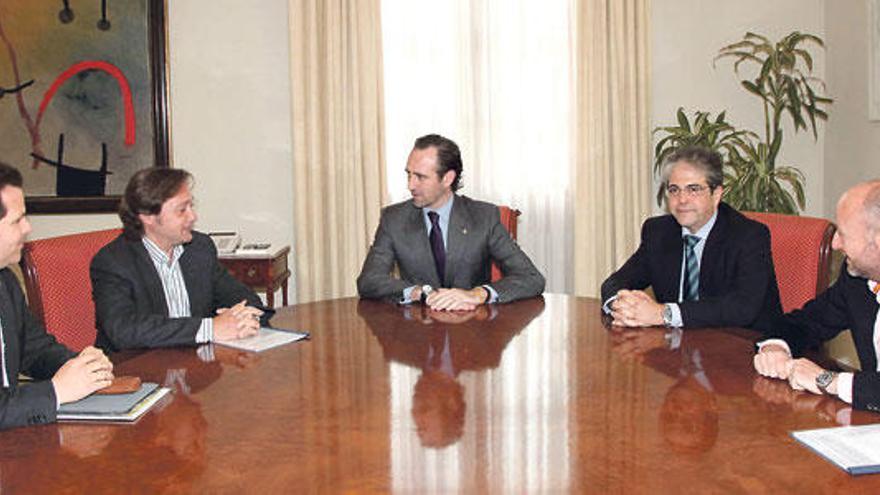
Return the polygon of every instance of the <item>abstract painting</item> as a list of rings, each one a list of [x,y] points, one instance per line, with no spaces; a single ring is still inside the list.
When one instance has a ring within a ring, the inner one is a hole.
[[[34,213],[96,212],[115,210],[121,193],[132,175],[141,168],[168,165],[167,105],[166,90],[164,0],[0,0],[0,160],[18,168],[24,176],[28,211]]]

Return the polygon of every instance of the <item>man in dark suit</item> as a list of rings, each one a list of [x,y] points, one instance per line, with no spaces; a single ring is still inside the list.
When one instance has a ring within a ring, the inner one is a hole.
[[[25,214],[21,172],[0,161],[0,328],[0,413],[0,429],[53,422],[60,404],[78,400],[110,384],[113,378],[112,364],[100,350],[89,346],[78,355],[57,342],[33,316],[27,306],[18,282],[8,266],[19,261],[24,241],[31,228]],[[19,382],[19,373],[24,373],[36,381],[24,384]]]
[[[455,194],[460,186],[462,163],[458,146],[447,138],[433,134],[418,138],[407,162],[406,170],[412,199],[388,207],[383,210],[374,240],[357,281],[360,296],[366,298],[389,298],[405,303],[422,300],[434,310],[472,310],[482,303],[507,302],[542,294],[545,279],[500,223],[498,207]],[[504,275],[501,280],[490,284],[491,260],[498,262]],[[391,274],[396,266],[399,271],[399,278]]]
[[[754,359],[755,369],[764,376],[786,379],[794,389],[836,395],[856,408],[880,411],[880,364],[878,360],[878,347],[880,343],[880,179],[858,184],[846,192],[838,202],[836,214],[838,228],[832,243],[833,248],[845,252],[846,258],[841,273],[835,284],[803,307],[788,314],[774,325],[769,340],[759,343],[759,350]],[[836,373],[822,368],[810,360],[791,358],[832,338],[845,329],[851,329],[862,371],[854,373]]]
[[[254,335],[262,324],[267,324],[271,311],[264,312],[260,300],[255,293],[236,280],[218,263],[216,248],[208,236],[192,230],[197,217],[193,207],[190,173],[180,169],[150,168],[137,172],[128,184],[120,206],[120,216],[124,229],[123,234],[100,250],[92,261],[90,270],[98,331],[97,345],[108,350],[178,346],[244,338]]]
[[[683,327],[732,326],[762,328],[782,312],[771,254],[769,230],[762,224],[748,219],[721,201],[723,175],[721,158],[717,153],[699,147],[687,147],[670,154],[663,171],[663,185],[670,214],[649,219],[643,223],[640,246],[624,265],[602,283],[603,308],[612,315],[616,325],[634,327],[660,325]],[[652,286],[656,300],[642,290]]]

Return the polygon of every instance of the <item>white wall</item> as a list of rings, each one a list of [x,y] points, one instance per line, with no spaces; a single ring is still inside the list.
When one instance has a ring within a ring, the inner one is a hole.
[[[763,133],[763,110],[758,100],[742,89],[729,61],[719,61],[713,70],[712,62],[719,48],[739,40],[748,31],[760,33],[775,40],[795,30],[824,35],[825,2],[821,0],[740,0],[733,2],[721,0],[654,0],[652,9],[653,31],[653,104],[652,127],[675,124],[675,110],[682,105],[689,114],[697,109],[711,111],[713,115],[726,108],[729,123]],[[797,165],[806,176],[807,214],[821,216],[824,206],[824,142],[822,128],[817,143],[813,141],[812,134],[803,132],[796,136],[788,126],[779,163],[785,165]],[[818,55],[814,74],[825,78],[824,56]],[[828,2],[829,7],[842,2]],[[832,115],[838,110],[833,108]]]
[[[849,0],[845,1],[827,1],[826,6],[826,41],[828,45],[828,77],[829,91],[835,99],[826,132],[824,209],[827,217],[833,218],[836,202],[840,195],[854,183],[873,178],[880,178],[880,122],[869,121],[868,69],[869,65],[869,29],[868,0]]]
[[[188,0],[168,3],[169,60],[172,158],[174,166],[192,171],[196,179],[195,193],[200,220],[197,228],[204,231],[226,229],[240,231],[246,240],[265,240],[279,244],[293,244],[293,186],[291,148],[288,17],[286,0],[262,0],[258,2],[243,2],[232,0]],[[33,239],[87,230],[116,227],[120,224],[115,214],[95,215],[32,215]]]

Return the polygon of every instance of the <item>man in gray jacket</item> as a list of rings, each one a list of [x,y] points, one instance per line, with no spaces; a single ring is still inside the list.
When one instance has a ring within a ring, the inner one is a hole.
[[[435,310],[471,310],[484,303],[503,303],[542,294],[546,281],[528,257],[512,239],[500,220],[497,206],[455,194],[460,187],[462,164],[459,147],[452,141],[435,133],[418,138],[407,162],[406,171],[412,199],[389,206],[383,210],[375,238],[357,281],[360,296],[366,298],[388,298],[407,303],[420,300]],[[504,278],[490,284],[491,261],[499,263]],[[400,277],[392,273],[396,265]]]

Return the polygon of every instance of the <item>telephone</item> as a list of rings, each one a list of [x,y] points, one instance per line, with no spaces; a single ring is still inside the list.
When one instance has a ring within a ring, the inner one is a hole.
[[[232,232],[210,232],[208,234],[214,242],[219,254],[233,254],[241,242],[241,237],[238,233]]]

